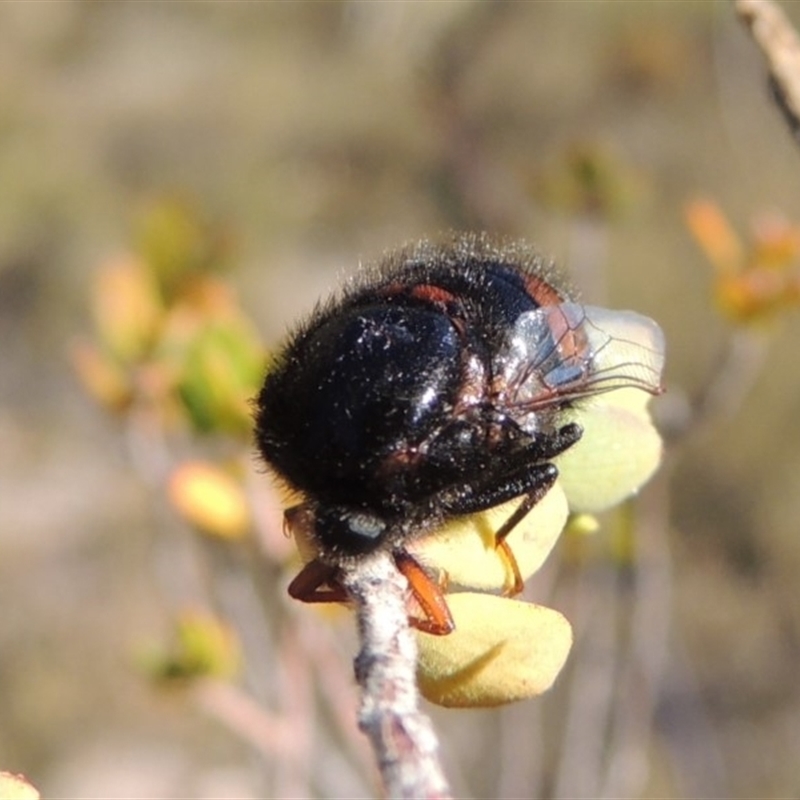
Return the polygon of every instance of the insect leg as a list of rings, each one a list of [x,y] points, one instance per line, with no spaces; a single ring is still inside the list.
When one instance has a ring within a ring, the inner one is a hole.
[[[307,563],[289,584],[287,591],[292,598],[308,603],[346,602],[349,598],[337,579],[337,568],[323,563],[316,559]],[[323,585],[329,588],[322,589]]]
[[[498,481],[489,484],[476,486],[468,484],[448,489],[447,496],[438,498],[438,505],[450,515],[466,515],[483,511],[502,504],[520,496],[531,494],[535,496],[529,509],[514,521],[514,525],[543,497],[552,486],[559,474],[556,465],[547,463],[532,464],[528,463],[516,467],[509,471]],[[513,526],[503,532],[503,537],[507,536]]]
[[[549,460],[559,455],[579,441],[583,433],[583,429],[578,423],[568,423],[552,433],[538,436],[531,447],[523,451],[539,461]]]
[[[394,560],[399,570],[406,578],[413,596],[425,615],[424,619],[410,616],[409,621],[412,626],[424,632],[435,635],[447,635],[455,629],[455,624],[441,588],[428,574],[414,557],[404,550],[399,550],[394,553]]]
[[[424,614],[425,618],[409,617],[410,624],[419,630],[435,635],[446,635],[454,630],[455,624],[441,588],[412,556],[404,551],[398,551],[393,555],[399,570],[406,578],[414,598]],[[348,602],[349,597],[339,582],[337,576],[338,569],[317,560],[309,561],[291,582],[288,588],[289,595],[295,599],[308,603]]]
[[[516,527],[544,496],[552,486],[557,476],[557,470],[552,477],[542,475],[542,480],[530,489],[519,505],[495,534],[495,547],[503,552],[512,571],[514,584],[507,591],[508,595],[513,596],[522,592],[524,584],[516,558],[506,540],[511,531]]]
[[[495,534],[495,547],[503,553],[513,577],[512,585],[506,593],[513,596],[521,592],[524,584],[515,556],[505,540],[510,533],[547,493],[553,485],[558,475],[557,466],[548,463],[524,464],[507,474],[501,483],[483,487],[474,493],[469,487],[463,487],[449,503],[446,509],[451,513],[457,515],[476,513],[501,504],[524,494],[520,504]]]

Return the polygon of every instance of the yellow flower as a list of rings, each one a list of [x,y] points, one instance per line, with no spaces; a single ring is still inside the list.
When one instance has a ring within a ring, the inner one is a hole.
[[[169,498],[173,506],[184,519],[196,529],[208,535],[224,539],[241,539],[250,527],[250,514],[246,498],[241,485],[222,469],[210,463],[195,461],[187,461],[176,467],[169,479],[168,488]]]
[[[142,651],[139,658],[142,667],[152,678],[165,684],[189,681],[200,678],[233,679],[241,670],[241,650],[239,641],[233,629],[224,622],[207,612],[199,610],[185,610],[175,618],[170,644],[152,646]]]
[[[454,520],[433,534],[409,544],[408,549],[425,567],[443,572],[447,576],[448,590],[466,589],[487,592],[509,592],[513,587],[514,577],[506,555],[495,546],[495,533],[521,502],[517,499],[483,512]],[[513,530],[506,540],[515,557],[521,577],[524,581],[539,569],[553,548],[566,522],[568,513],[566,496],[558,482]]]
[[[659,465],[662,453],[662,441],[652,422],[648,411],[649,395],[637,389],[621,388],[585,401],[575,418],[583,428],[583,435],[579,441],[555,460],[560,472],[559,483],[566,495],[570,511],[574,513],[597,512],[612,507],[634,493],[649,480]]]
[[[3,800],[38,800],[40,796],[39,792],[21,775],[16,775],[8,772],[0,771],[0,797]]]
[[[499,705],[539,695],[550,687],[564,665],[572,644],[572,631],[569,622],[557,611],[534,604],[488,594],[462,592],[448,596],[448,603],[457,628],[445,637],[418,633],[418,683],[421,693],[429,700],[445,707],[485,707]]]
[[[685,211],[686,224],[714,270],[714,295],[718,309],[733,322],[742,325],[772,320],[781,314],[800,305],[800,226],[777,217],[766,217],[753,223],[747,239],[741,238],[720,209],[713,201],[698,199],[687,204]]]

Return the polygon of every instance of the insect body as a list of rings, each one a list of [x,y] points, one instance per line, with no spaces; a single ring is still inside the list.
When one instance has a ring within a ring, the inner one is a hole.
[[[496,533],[497,546],[504,549],[516,577],[514,592],[523,587],[505,537],[552,486],[559,472],[551,460],[581,439],[581,427],[563,414],[584,398],[627,385],[658,392],[664,351],[661,332],[653,321],[632,312],[614,312],[577,303],[557,285],[551,269],[519,244],[496,247],[483,237],[463,236],[445,245],[422,244],[400,251],[319,309],[293,334],[267,375],[257,403],[256,438],[262,456],[306,500],[286,515],[289,527],[302,524],[313,540],[319,555],[291,582],[290,594],[308,602],[345,598],[336,581],[337,569],[380,547],[392,551],[427,617],[414,623],[423,630],[446,634],[453,626],[442,593],[403,546],[455,516],[482,511],[518,497],[521,504]]]

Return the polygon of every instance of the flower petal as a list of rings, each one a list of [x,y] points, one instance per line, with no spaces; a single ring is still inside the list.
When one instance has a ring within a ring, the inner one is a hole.
[[[611,507],[637,491],[653,474],[661,459],[662,441],[647,412],[648,395],[636,389],[623,388],[610,392],[582,405],[575,418],[585,430],[581,440],[555,460],[560,472],[559,482],[565,490],[571,512],[595,512]]]
[[[4,800],[39,800],[40,796],[39,792],[21,775],[17,775],[4,771],[0,771],[0,797]]]
[[[427,567],[444,571],[447,576],[449,589],[463,588],[484,591],[505,591],[513,587],[513,573],[504,552],[496,548],[495,533],[519,505],[520,498],[491,509],[454,520],[430,535],[409,543],[408,550]],[[568,510],[564,493],[557,483],[548,493],[513,530],[506,540],[515,557],[522,579],[525,580],[538,570],[553,548],[566,522]]]
[[[470,593],[456,593],[448,596],[448,602],[456,623],[456,630],[444,638],[418,632],[418,682],[421,693],[431,702],[448,707],[490,707],[536,696],[550,688],[563,666],[571,647],[572,631],[568,621],[557,611],[532,604],[493,595]]]

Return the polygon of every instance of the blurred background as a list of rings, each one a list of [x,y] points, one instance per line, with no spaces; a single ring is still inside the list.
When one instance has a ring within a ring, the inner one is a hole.
[[[185,227],[219,261],[268,353],[289,325],[358,265],[394,245],[456,228],[523,236],[567,268],[587,301],[646,312],[662,324],[668,340],[667,394],[653,407],[671,442],[660,476],[632,503],[608,517],[595,535],[566,534],[546,570],[532,582],[530,597],[562,610],[575,625],[576,646],[556,687],[543,698],[492,712],[432,709],[454,790],[471,797],[796,797],[800,791],[800,587],[799,321],[781,301],[770,314],[738,314],[722,301],[712,233],[702,221],[728,219],[749,255],[773,244],[797,268],[800,150],[768,97],[762,60],[728,2],[79,3],[0,3],[0,769],[26,773],[48,798],[371,797],[377,790],[369,753],[355,728],[350,666],[356,646],[348,619],[327,621],[283,597],[293,566],[279,527],[281,503],[248,452],[247,435],[199,437],[189,426],[155,430],[147,413],[109,413],[76,376],[75,345],[96,335],[97,274],[127,253],[151,254],[154,237]],[[259,515],[262,547],[195,536],[167,503],[164,476],[181,457],[229,458],[234,451],[252,469],[244,484]],[[173,621],[187,609],[211,609],[235,630],[245,665],[233,681],[223,667],[202,679],[170,680],[183,658]]]

